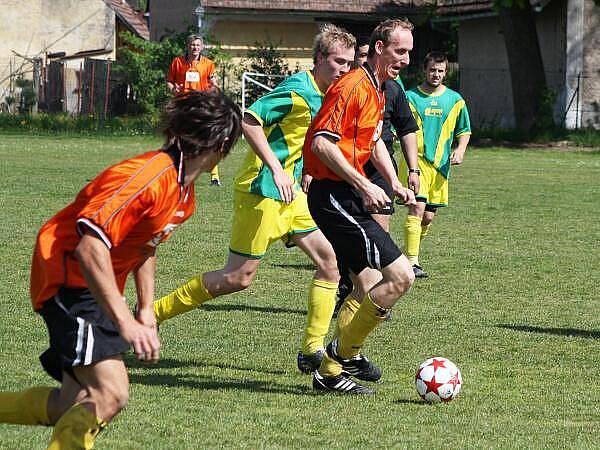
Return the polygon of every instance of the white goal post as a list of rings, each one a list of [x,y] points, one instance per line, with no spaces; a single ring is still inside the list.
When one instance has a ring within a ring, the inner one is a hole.
[[[247,84],[253,84],[263,89],[268,92],[272,91],[274,89],[263,83],[258,80],[260,78],[280,78],[282,79],[287,77],[287,75],[277,74],[268,74],[253,72],[243,72],[242,77],[241,95],[242,111],[242,115],[246,108],[246,94]]]

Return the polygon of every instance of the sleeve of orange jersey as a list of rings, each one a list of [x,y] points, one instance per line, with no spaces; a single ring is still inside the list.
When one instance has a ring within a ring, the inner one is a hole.
[[[96,232],[109,249],[120,244],[135,225],[151,212],[153,203],[148,181],[144,176],[144,172],[132,177],[128,177],[121,180],[108,180],[110,184],[97,195],[91,198],[87,204],[82,210],[77,220],[78,231],[82,234],[82,227],[86,226]]]
[[[333,86],[331,91],[327,92],[320,110],[315,119],[313,124],[314,136],[321,135],[325,135],[330,137],[337,141],[341,139],[345,130],[350,129],[357,115],[358,109],[354,91],[347,88],[345,83],[339,83]]]

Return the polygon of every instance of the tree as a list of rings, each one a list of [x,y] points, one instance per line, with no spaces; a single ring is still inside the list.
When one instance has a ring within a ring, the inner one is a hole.
[[[496,4],[499,16],[500,27],[504,36],[510,71],[514,109],[517,128],[524,131],[529,131],[535,126],[542,123],[547,124],[549,114],[551,117],[552,111],[546,111],[544,100],[547,96],[548,90],[536,27],[534,14],[528,0],[497,0]]]
[[[121,76],[124,83],[128,84],[133,92],[133,98],[138,110],[129,112],[142,112],[157,116],[162,106],[170,96],[166,84],[166,76],[172,61],[175,57],[184,54],[186,33],[180,34],[166,38],[159,42],[145,40],[136,36],[129,32],[125,32],[121,34],[126,46],[119,48],[119,54],[115,66],[115,71]]]
[[[255,42],[254,47],[247,52],[248,64],[247,71],[257,73],[261,73],[269,75],[289,75],[289,68],[283,57],[282,53],[277,49],[277,45],[269,41],[263,42]],[[250,104],[258,98],[266,92],[253,85],[250,85],[247,93],[247,97]],[[273,89],[276,86],[282,81],[282,77],[266,77],[262,82]]]

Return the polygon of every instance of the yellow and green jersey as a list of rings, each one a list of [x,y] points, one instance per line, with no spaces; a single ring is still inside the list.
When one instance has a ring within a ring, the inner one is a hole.
[[[454,138],[465,134],[471,134],[470,121],[465,102],[459,93],[444,86],[444,90],[438,94],[429,94],[417,87],[406,91],[410,106],[418,126],[417,137],[419,156],[430,162],[445,178],[449,178],[450,168],[450,157],[452,150],[452,143]]]
[[[295,182],[295,189],[299,191],[303,166],[302,151],[306,132],[313,118],[321,107],[323,96],[317,85],[310,71],[296,73],[285,80],[272,91],[259,99],[247,109],[246,113],[251,114],[262,125],[269,144],[285,171]],[[242,165],[236,176],[235,189],[244,192],[251,192],[271,199],[282,200],[273,179],[272,172],[250,148]]]

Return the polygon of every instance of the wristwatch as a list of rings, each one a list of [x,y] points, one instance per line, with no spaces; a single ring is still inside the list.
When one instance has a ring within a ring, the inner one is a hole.
[[[415,174],[419,175],[421,174],[420,169],[416,168],[417,169],[413,168],[409,168],[408,171],[409,175],[411,173],[417,173]]]

